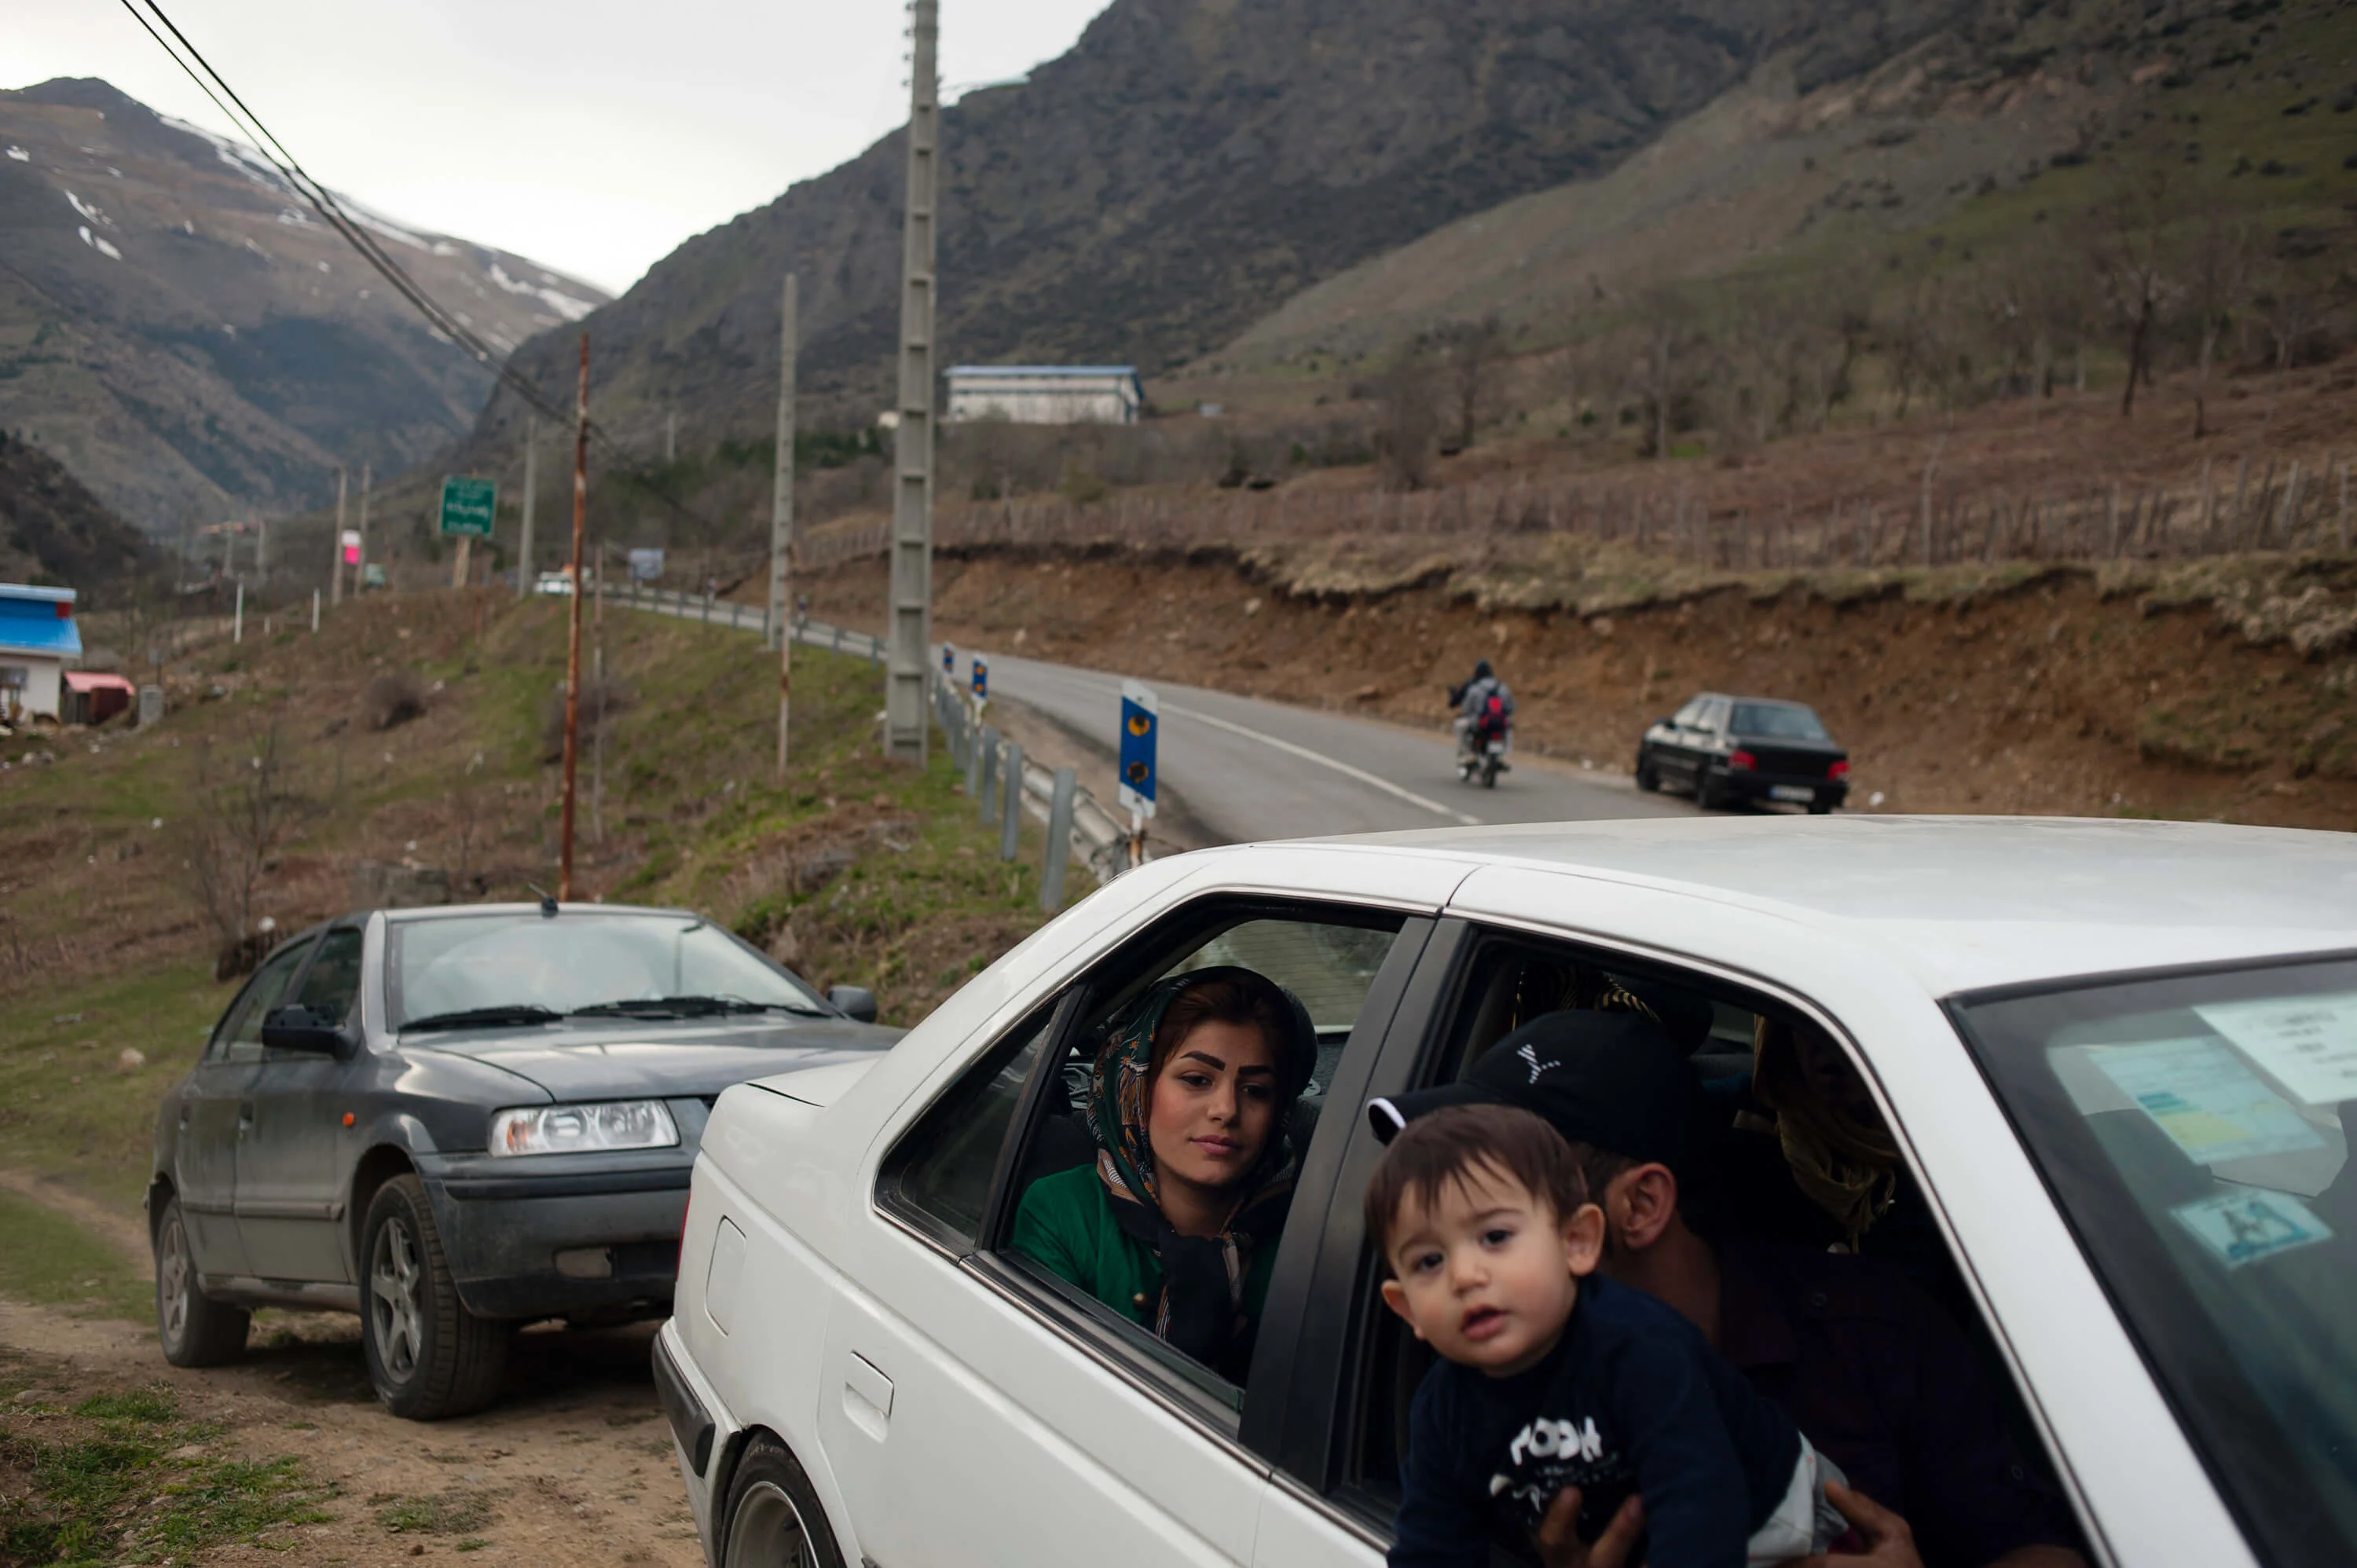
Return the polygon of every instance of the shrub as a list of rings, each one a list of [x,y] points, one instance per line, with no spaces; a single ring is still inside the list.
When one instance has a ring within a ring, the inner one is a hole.
[[[426,710],[425,691],[418,677],[409,670],[382,672],[371,680],[362,696],[362,716],[368,729],[383,732],[425,715]]]

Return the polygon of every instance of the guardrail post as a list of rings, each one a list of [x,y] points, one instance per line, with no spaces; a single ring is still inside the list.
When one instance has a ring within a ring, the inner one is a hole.
[[[978,820],[986,825],[991,819],[990,793],[995,782],[998,736],[995,726],[984,725],[980,731],[969,771],[969,786],[975,797]]]
[[[1019,832],[1023,811],[1024,783],[1024,766],[1023,748],[1019,743],[1011,740],[1006,743],[1003,789],[1003,804],[1000,852],[1001,861],[1013,862],[1019,853]]]
[[[1071,852],[1077,775],[1074,768],[1061,768],[1055,771],[1040,888],[1040,908],[1051,915],[1060,908],[1064,895],[1067,868]]]
[[[838,624],[832,628],[832,640],[831,650],[837,654],[841,654],[843,640],[843,628]]]

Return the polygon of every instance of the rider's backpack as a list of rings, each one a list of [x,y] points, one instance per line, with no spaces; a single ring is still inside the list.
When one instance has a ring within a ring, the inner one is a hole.
[[[1492,692],[1485,699],[1481,715],[1481,728],[1491,733],[1502,732],[1506,721],[1503,699],[1499,693]]]

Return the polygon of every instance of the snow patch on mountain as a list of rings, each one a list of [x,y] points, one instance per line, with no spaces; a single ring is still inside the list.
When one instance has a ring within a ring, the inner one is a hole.
[[[539,299],[568,322],[579,321],[597,308],[594,304],[566,294],[547,283],[536,284],[512,277],[499,263],[493,262],[488,269],[488,274],[493,284],[506,293],[527,295]]]

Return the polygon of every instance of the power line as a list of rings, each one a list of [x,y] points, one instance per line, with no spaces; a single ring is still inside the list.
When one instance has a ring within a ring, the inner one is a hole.
[[[120,0],[125,9],[231,123],[245,134],[286,183],[440,333],[487,367],[532,410],[562,425],[575,422],[578,413],[550,399],[479,335],[430,295],[340,205],[333,192],[312,177],[170,19],[156,0]],[[701,521],[676,498],[630,470],[640,466],[640,458],[595,422],[584,420],[590,435],[625,464],[624,475],[687,519]],[[144,5],[180,46],[167,41],[140,8]]]

